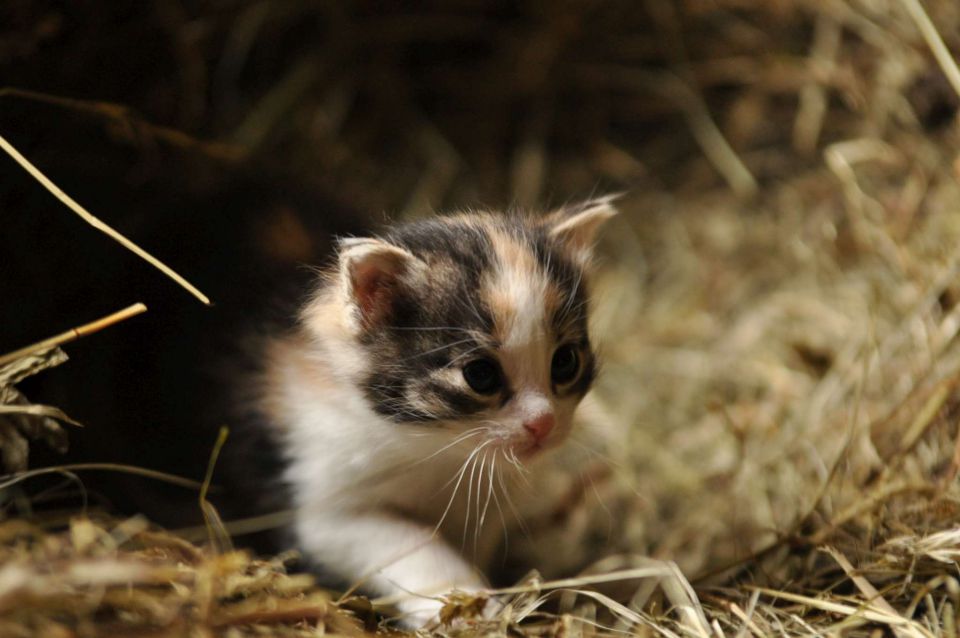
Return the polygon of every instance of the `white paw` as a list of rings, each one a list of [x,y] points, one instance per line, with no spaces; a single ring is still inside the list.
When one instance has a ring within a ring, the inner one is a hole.
[[[412,598],[397,603],[398,614],[397,619],[403,627],[413,630],[421,629],[438,623],[441,611],[446,603],[443,599],[419,598]]]
[[[497,599],[489,596],[481,590],[467,592],[460,590],[455,590],[435,599],[425,598],[411,599],[398,604],[400,614],[399,619],[404,626],[413,629],[419,629],[440,626],[464,626],[478,621],[494,619],[504,607]]]

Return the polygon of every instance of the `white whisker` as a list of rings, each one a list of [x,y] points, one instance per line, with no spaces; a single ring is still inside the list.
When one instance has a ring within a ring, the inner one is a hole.
[[[483,527],[486,517],[486,516],[494,490],[494,474],[496,459],[496,450],[494,450],[491,461],[490,467],[488,473],[488,492],[482,512],[480,516],[479,527]],[[486,454],[484,459],[486,461]]]
[[[502,474],[498,474],[498,480],[499,484],[509,507],[513,514],[521,530],[527,537],[527,538],[532,540],[530,533],[523,518],[520,514],[513,502],[508,490],[503,480]]]
[[[509,550],[509,533],[507,524],[505,519],[505,515],[501,505],[500,500],[497,494],[496,488],[494,485],[493,494],[494,502],[499,513],[503,531],[503,540],[504,544],[503,559],[506,560]],[[502,481],[501,474],[497,471],[496,462],[496,449],[495,451],[493,463],[491,470],[491,477],[495,476]]]
[[[471,516],[471,505],[473,493],[473,483],[477,467],[477,463],[480,458],[478,454],[473,460],[468,481],[468,491],[465,509],[465,517],[464,521],[461,547],[461,551],[464,551],[466,547],[466,540],[469,527],[469,523]]]
[[[581,468],[579,470],[581,483],[586,484],[588,481],[598,503],[605,512],[607,520],[607,541],[609,542],[613,534],[614,520],[612,513],[601,496],[595,482],[592,477]]]
[[[414,467],[435,457],[454,446],[476,435],[490,430],[488,429],[490,428],[479,427],[471,429],[459,436],[453,441],[445,445],[441,448],[427,456],[412,463],[410,467]]]
[[[409,357],[399,359],[400,362],[407,361],[438,352],[460,345],[468,343],[472,343],[475,339],[470,338],[441,345],[422,352],[419,352]]]
[[[461,360],[471,355],[475,352],[486,349],[486,345],[478,345],[458,355],[449,361],[444,367],[450,367],[454,365]]]
[[[456,484],[453,489],[447,505],[433,532],[434,536],[438,533],[450,510],[453,504],[466,471],[467,467],[470,462],[481,449],[487,445],[489,441],[483,443],[473,450],[461,466],[458,472],[442,487],[440,491],[444,489],[456,479]]]
[[[523,480],[525,487],[529,488],[532,487],[527,475],[529,471],[517,457],[514,450],[511,449],[506,452],[506,459],[518,470],[517,475]]]
[[[426,457],[411,461],[405,461],[388,466],[364,478],[359,484],[376,484],[405,473],[440,454],[446,450],[472,437],[489,430],[485,427],[475,427],[461,434],[453,441],[446,444]],[[441,493],[456,477],[456,473],[453,478],[438,489],[434,495]],[[425,432],[416,434],[425,436],[430,433]]]
[[[483,476],[489,450],[486,450],[480,462],[480,470],[477,479],[477,490],[475,507],[476,511],[476,515],[474,527],[474,555],[476,558],[480,532],[482,528],[481,508],[480,504],[481,498],[480,494],[483,483]]]
[[[436,331],[449,331],[465,333],[478,338],[489,339],[489,336],[479,330],[460,327],[450,326],[415,327],[398,327],[395,326],[386,328],[393,331],[415,331],[419,332]]]
[[[598,457],[620,472],[619,476],[621,476],[629,489],[637,496],[645,500],[646,497],[634,482],[633,477],[629,469],[609,456],[585,444],[576,438],[572,436],[568,439],[587,453]]]

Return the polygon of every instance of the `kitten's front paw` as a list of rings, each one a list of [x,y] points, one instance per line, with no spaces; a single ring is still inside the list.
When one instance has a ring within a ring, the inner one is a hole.
[[[447,626],[467,625],[473,622],[494,619],[504,606],[496,598],[489,596],[480,590],[470,591],[455,590],[437,599],[417,599],[398,604],[401,614],[400,619],[403,625],[411,629],[428,628],[439,624]]]
[[[416,630],[435,625],[440,622],[440,613],[447,603],[439,598],[435,599],[427,598],[417,598],[398,602],[397,607],[399,613],[397,619],[402,627],[407,629]]]

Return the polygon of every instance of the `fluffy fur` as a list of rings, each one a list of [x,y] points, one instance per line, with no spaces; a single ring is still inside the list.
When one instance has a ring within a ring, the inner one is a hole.
[[[511,514],[514,479],[547,450],[562,442],[570,430],[573,412],[593,381],[595,364],[587,329],[586,271],[596,231],[614,212],[608,198],[562,209],[544,218],[467,213],[400,226],[381,237],[343,240],[337,260],[302,311],[298,328],[268,343],[264,373],[259,378],[258,413],[285,460],[282,475],[296,510],[293,528],[298,545],[316,564],[350,582],[362,581],[370,593],[394,598],[408,625],[420,626],[434,618],[442,603],[438,596],[452,589],[477,590],[486,587],[482,572]],[[480,358],[498,375],[496,387],[477,391],[465,377],[465,368]]]

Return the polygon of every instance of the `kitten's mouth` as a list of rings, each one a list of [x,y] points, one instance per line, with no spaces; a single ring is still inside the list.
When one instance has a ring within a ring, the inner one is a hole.
[[[543,452],[547,447],[543,441],[533,440],[527,444],[519,447],[518,454],[521,460],[527,460],[533,458]]]

